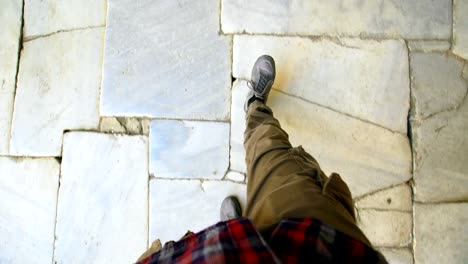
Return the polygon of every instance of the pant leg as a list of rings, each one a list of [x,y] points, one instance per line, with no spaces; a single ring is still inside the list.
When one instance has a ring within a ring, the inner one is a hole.
[[[243,214],[252,219],[260,231],[269,229],[282,219],[289,218],[314,218],[320,220],[349,235],[356,238],[369,245],[369,241],[357,226],[355,220],[354,209],[350,192],[347,186],[336,173],[328,178],[320,168],[316,160],[300,147],[294,148],[290,144],[288,135],[281,127],[278,121],[273,116],[271,109],[259,101],[254,101],[249,107],[246,118],[246,130],[244,136],[244,145],[246,152],[246,158],[248,182],[247,187],[247,203]]]

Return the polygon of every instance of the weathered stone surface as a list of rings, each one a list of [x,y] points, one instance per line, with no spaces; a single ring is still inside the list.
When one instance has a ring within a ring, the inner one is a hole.
[[[164,180],[159,179],[150,181],[150,242],[159,238],[163,244],[168,241],[173,240],[177,241],[189,230],[195,232],[201,231],[207,227],[215,224],[220,221],[220,207],[223,200],[226,196],[234,195],[238,197],[242,206],[245,206],[246,196],[246,186],[242,184],[225,181],[211,181],[185,180]]]
[[[396,247],[407,246],[411,242],[412,236],[412,218],[411,213],[394,211],[382,211],[370,209],[358,210],[358,225],[373,245],[377,247]]]
[[[409,249],[401,248],[379,248],[378,251],[380,251],[385,257],[389,264],[412,264],[414,263],[413,259],[413,255]]]
[[[468,199],[468,164],[465,159],[468,155],[468,100],[466,100],[458,110],[441,113],[421,122],[414,122],[413,127],[414,127],[413,144],[415,163],[414,173],[415,187],[415,200],[424,202],[457,201]]]
[[[375,209],[392,210],[411,211],[412,207],[411,188],[405,184],[397,186],[384,190],[378,192],[364,197],[360,199],[356,202],[356,207],[359,208]]]
[[[393,133],[383,128],[335,112],[273,90],[270,95],[268,105],[272,107],[275,117],[279,119],[283,129],[289,133],[292,145],[302,145],[309,153],[317,159],[325,173],[338,172],[348,184],[354,196],[357,197],[402,183],[411,178],[411,155],[408,138],[400,133]],[[230,144],[241,146],[242,142],[236,142],[236,139],[242,139],[245,128],[245,121],[240,118],[232,120],[231,138],[235,141]],[[233,88],[233,97],[243,95],[248,88],[245,81],[237,81]],[[231,163],[237,162],[239,164],[245,160],[245,153],[239,152],[233,156],[231,151]],[[234,103],[244,103],[239,98],[233,98]],[[241,106],[236,106],[232,109],[241,109]]]
[[[319,35],[346,36],[380,36],[397,37],[411,39],[446,39],[451,37],[452,9],[451,0],[407,0],[387,1],[383,0],[371,1],[363,1],[357,0],[341,1],[300,0],[291,2],[278,0],[271,1],[267,0],[252,1],[246,0],[223,0],[221,21],[223,33],[259,33],[282,34]]]
[[[270,54],[275,58],[277,67],[277,76],[274,87],[286,93],[291,94],[330,108],[405,134],[407,130],[407,118],[409,106],[409,86],[407,49],[404,42],[395,40],[379,41],[352,39],[335,40],[331,39],[312,40],[307,38],[258,36],[234,36],[233,65],[233,76],[239,78],[250,79],[252,66],[258,57],[263,54]]]
[[[466,250],[466,246],[468,239],[468,203],[462,203],[458,204],[437,204],[429,205],[415,204],[415,259],[416,263],[468,263],[468,254]]]
[[[47,0],[49,1],[34,0],[30,1],[25,1],[24,10],[24,37],[27,39],[33,37],[50,34],[60,31],[65,31],[75,29],[101,26],[105,26],[106,6],[106,0],[69,0],[65,1],[57,0]]]
[[[229,171],[226,175],[226,179],[237,182],[245,182],[245,174],[233,171]]]
[[[410,51],[413,52],[444,52],[449,50],[451,46],[450,42],[446,40],[439,40],[441,41],[433,40],[415,40],[413,41],[408,41],[408,46]]]
[[[246,172],[246,166],[245,155],[246,155],[243,143],[244,143],[245,119],[244,103],[246,99],[249,89],[245,89],[245,84],[239,82],[235,82],[232,91],[231,116],[231,122],[230,145],[230,169],[242,172]]]
[[[60,168],[55,159],[29,159],[0,157],[0,263],[51,263],[53,256],[54,233],[55,217]]]
[[[227,171],[229,166],[229,124],[220,122],[185,121],[163,120],[158,120],[151,123],[150,136],[150,171],[155,177],[174,178],[197,178],[222,179]]]
[[[21,58],[12,127],[10,150],[12,154],[26,156],[61,156],[62,133],[66,129],[97,129],[99,122],[98,100],[101,74],[103,29],[99,28],[55,34],[49,37],[33,40],[25,43]]]
[[[172,0],[155,1],[149,0],[141,1],[137,4],[130,0],[111,0],[109,3],[104,63],[101,103],[101,114],[109,116],[141,116],[167,118],[217,120],[229,120],[230,84],[230,37],[218,35],[219,29],[219,0],[177,2]]]
[[[118,133],[125,133],[126,131],[125,127],[118,121],[116,117],[104,117],[100,119],[99,130],[103,132]]]
[[[148,181],[147,138],[140,136],[124,136],[84,132],[65,133],[58,207],[55,249],[55,261],[59,263],[101,263],[105,262],[114,263],[127,263],[134,262],[147,247],[148,221]]]
[[[0,155],[7,155],[9,151],[9,141],[14,100],[15,86],[15,81],[18,59],[18,52],[20,37],[22,10],[22,1],[18,0],[1,0],[0,19],[0,24],[2,28],[0,36],[0,113]]]
[[[464,63],[452,56],[436,53],[410,53],[412,90],[412,94],[413,116],[418,119],[423,119],[439,112],[455,108],[462,102],[467,91],[467,84],[462,77]]]
[[[468,60],[468,2],[465,0],[454,0],[453,7],[454,5],[453,16],[453,52],[467,60]]]

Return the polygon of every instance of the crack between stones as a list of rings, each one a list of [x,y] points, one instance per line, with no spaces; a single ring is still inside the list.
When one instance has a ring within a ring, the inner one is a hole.
[[[411,215],[411,236],[408,247],[411,252],[414,264],[415,258],[414,250],[415,244],[415,227],[414,204],[414,196],[415,198],[414,189],[414,178],[415,164],[414,141],[412,121],[414,110],[414,104],[416,99],[414,96],[412,89],[412,83],[411,78],[412,74],[411,59],[411,53],[408,40],[405,40],[405,44],[407,49],[408,65],[409,90],[409,106],[407,118],[407,136],[410,144],[411,158],[411,177],[407,184],[409,185],[411,194],[411,209],[409,212]]]
[[[442,37],[440,38],[434,37],[424,38],[412,38],[401,36],[385,36],[385,35],[361,33],[358,35],[350,35],[328,34],[306,34],[286,32],[282,33],[276,33],[272,32],[268,33],[262,32],[249,32],[245,30],[240,31],[230,32],[226,33],[221,31],[221,35],[236,36],[253,36],[251,37],[260,36],[268,37],[289,38],[293,37],[304,38],[308,38],[314,40],[320,39],[337,38],[342,38],[357,39],[373,41],[399,40],[418,41],[447,41],[451,42],[451,38],[446,38]]]
[[[13,121],[16,103],[16,97],[18,86],[18,82],[20,63],[21,53],[23,49],[23,42],[24,18],[24,14],[25,0],[23,0],[22,5],[22,11],[20,31],[20,35],[18,41],[17,60],[15,78],[15,86],[13,94],[13,108],[11,112],[11,116],[9,130],[9,135],[7,143],[6,141],[7,149],[7,153],[11,155],[11,144],[13,128]]]
[[[62,33],[77,31],[84,30],[100,28],[104,28],[106,26],[104,25],[96,25],[98,26],[93,26],[77,28],[62,30],[60,30],[46,34],[42,35],[36,35],[25,37],[23,40],[23,42],[27,42],[38,39],[43,38],[49,37],[57,34]]]

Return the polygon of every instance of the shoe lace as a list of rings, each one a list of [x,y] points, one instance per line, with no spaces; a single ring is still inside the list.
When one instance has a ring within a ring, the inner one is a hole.
[[[262,93],[265,89],[268,84],[269,80],[269,79],[262,74],[260,74],[259,79],[259,80],[256,86],[255,85],[252,81],[248,81],[247,83],[248,87],[256,93],[256,95]]]

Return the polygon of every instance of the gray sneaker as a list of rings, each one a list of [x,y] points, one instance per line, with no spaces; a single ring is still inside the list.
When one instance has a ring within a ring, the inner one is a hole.
[[[230,197],[225,198],[222,203],[220,213],[220,220],[223,221],[227,221],[233,219],[239,218],[243,215],[242,214],[241,206],[237,198],[233,196],[228,196]]]
[[[246,112],[250,103],[256,98],[266,103],[269,93],[273,85],[275,78],[275,61],[271,56],[267,55],[261,55],[257,60],[254,65],[252,70],[251,79],[248,83],[250,90],[246,99],[245,105],[244,107]]]

